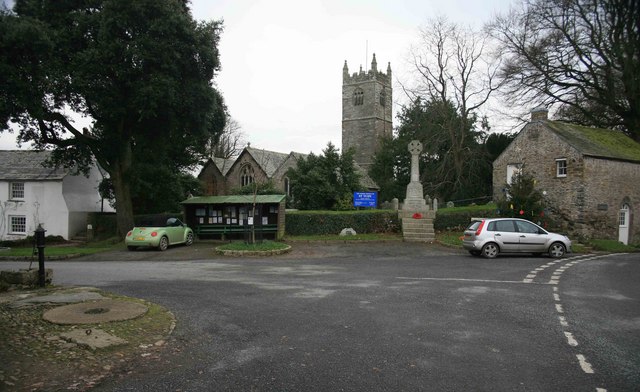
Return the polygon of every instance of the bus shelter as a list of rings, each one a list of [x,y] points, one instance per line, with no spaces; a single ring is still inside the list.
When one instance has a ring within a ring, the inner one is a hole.
[[[258,242],[263,238],[280,239],[284,237],[285,229],[285,195],[229,195],[225,196],[206,196],[192,197],[182,202],[186,222],[194,231],[198,238],[218,238],[222,239],[241,238],[247,239],[253,234]]]

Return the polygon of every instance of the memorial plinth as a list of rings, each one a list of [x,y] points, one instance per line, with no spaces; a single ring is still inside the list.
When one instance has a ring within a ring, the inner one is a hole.
[[[431,242],[435,239],[435,235],[433,227],[434,212],[430,211],[424,197],[423,187],[420,181],[419,168],[419,156],[423,149],[422,145],[419,141],[415,140],[409,143],[408,150],[411,154],[411,180],[407,187],[406,197],[403,204],[402,210],[399,211],[399,216],[402,221],[403,235],[405,241],[426,242]]]

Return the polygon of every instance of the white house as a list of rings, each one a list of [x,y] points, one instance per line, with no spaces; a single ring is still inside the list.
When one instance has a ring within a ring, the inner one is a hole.
[[[50,155],[50,151],[0,150],[0,240],[17,240],[33,234],[40,223],[46,231],[46,235],[58,235],[68,239],[86,230],[88,212],[113,211],[107,202],[102,200],[98,191],[98,186],[103,177],[98,167],[92,166],[88,178],[81,174],[73,175],[68,169],[44,167],[43,163]]]

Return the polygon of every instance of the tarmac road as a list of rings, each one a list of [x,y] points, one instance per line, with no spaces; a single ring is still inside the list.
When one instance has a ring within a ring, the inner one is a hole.
[[[107,391],[581,391],[636,391],[640,386],[640,255],[572,255],[559,261],[543,257],[500,257],[494,260],[475,258],[457,250],[434,246],[391,242],[380,244],[295,244],[292,254],[268,259],[215,257],[207,244],[172,249],[162,253],[150,251],[94,256],[83,261],[49,262],[56,284],[94,286],[121,294],[143,298],[168,307],[179,321],[161,362],[142,362],[131,374],[109,380],[96,389]],[[181,256],[190,250],[194,257]]]

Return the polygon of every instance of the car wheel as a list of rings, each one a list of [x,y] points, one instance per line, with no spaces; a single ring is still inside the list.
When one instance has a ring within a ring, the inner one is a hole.
[[[194,238],[193,233],[188,233],[186,238],[185,245],[188,246],[192,245],[193,243]]]
[[[160,251],[165,251],[168,247],[169,244],[168,239],[166,236],[162,236],[164,237],[161,237],[159,242],[158,249]]]
[[[134,251],[138,248],[135,246],[127,246],[128,250],[130,251]]]
[[[474,256],[479,256],[481,252],[476,250],[469,250],[469,253]]]
[[[559,242],[555,242],[550,246],[549,251],[549,256],[553,258],[559,258],[565,255],[566,251],[565,245]]]
[[[491,243],[491,242],[486,244],[482,247],[481,254],[482,256],[486,258],[494,258],[498,255],[500,250],[499,249],[498,245],[495,243]]]

